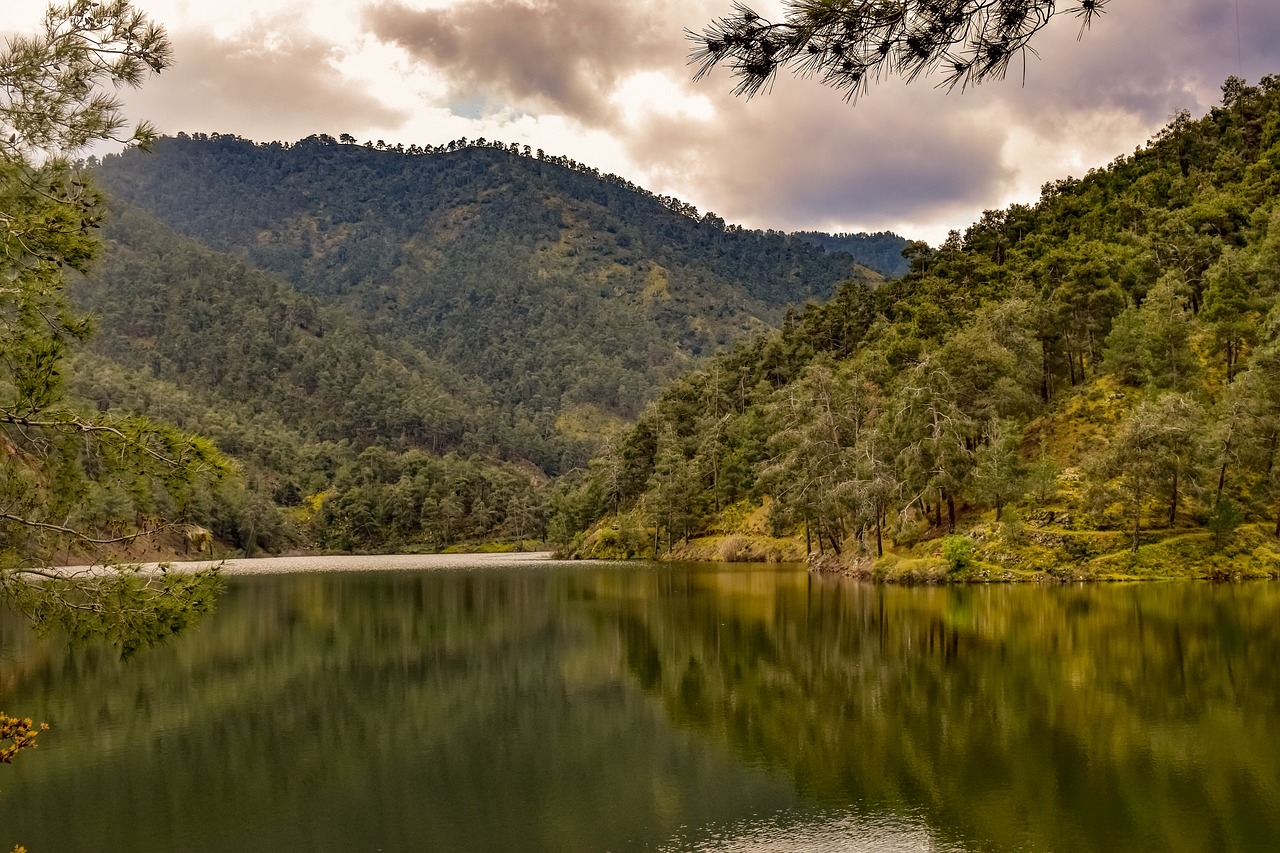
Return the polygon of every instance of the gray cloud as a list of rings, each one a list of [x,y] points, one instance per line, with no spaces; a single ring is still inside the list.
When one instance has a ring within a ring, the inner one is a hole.
[[[1005,85],[1001,96],[1030,120],[1063,112],[1116,109],[1152,122],[1162,122],[1181,108],[1200,114],[1218,101],[1220,84],[1230,74],[1242,74],[1256,80],[1261,74],[1275,72],[1274,43],[1280,35],[1280,5],[1270,0],[1241,0],[1238,6],[1230,0],[1163,0],[1157,3],[1126,0],[1109,4],[1107,13],[1077,42],[1077,28],[1069,21],[1055,21],[1034,45],[1041,57],[1028,60],[1025,88]],[[1236,30],[1238,7],[1240,29]]]
[[[729,0],[622,2],[615,0],[467,0],[442,9],[416,10],[393,0],[366,9],[365,26],[379,39],[402,46],[413,58],[446,74],[458,101],[509,105],[526,112],[552,112],[612,132],[655,187],[712,208],[732,221],[792,229],[828,225],[953,221],[961,229],[983,208],[1003,204],[1011,192],[1065,175],[1062,170],[1101,165],[1141,144],[1180,108],[1200,115],[1218,100],[1221,81],[1234,72],[1253,78],[1268,72],[1280,26],[1280,5],[1271,0],[1240,0],[1238,8],[1232,0],[1124,0],[1109,5],[1107,13],[1081,38],[1072,18],[1055,19],[1037,38],[1024,68],[1016,65],[1007,79],[949,95],[932,89],[927,79],[905,87],[897,81],[882,82],[854,106],[816,84],[781,75],[772,92],[748,102],[731,97],[731,76],[721,71],[693,85],[683,28],[696,29],[729,9]],[[711,116],[697,117],[650,114],[624,119],[609,101],[617,85],[638,71],[662,71],[711,103]]]
[[[607,97],[629,72],[683,64],[686,47],[681,32],[690,13],[699,22],[698,3],[638,3],[599,0],[473,0],[441,9],[416,10],[394,1],[368,7],[365,17],[367,27],[378,39],[404,47],[414,58],[446,73],[456,96],[464,99],[496,95],[525,109],[549,109],[594,125],[610,125],[616,117]]]
[[[256,139],[292,141],[317,132],[345,132],[348,127],[400,125],[405,116],[347,82],[330,62],[337,57],[336,48],[311,36],[259,30],[226,41],[200,31],[171,32],[175,47],[175,65],[134,93],[128,93],[130,113],[153,118],[164,132],[190,131],[229,132]]]
[[[795,84],[753,101],[724,103],[713,120],[695,122],[655,118],[633,142],[633,158],[671,164],[659,173],[667,184],[686,183],[715,204],[718,212],[732,220],[789,229],[815,227],[825,222],[888,222],[938,215],[978,203],[1009,175],[998,159],[1004,132],[975,114],[960,111],[939,122],[935,106],[944,99],[928,89],[898,89],[889,97],[868,99],[851,109],[834,93],[815,84]]]
[[[814,84],[782,77],[771,93],[736,105],[719,96],[732,86],[728,74],[718,73],[697,88],[717,99],[717,117],[692,128],[687,122],[655,121],[631,142],[636,161],[664,163],[654,171],[670,184],[683,183],[726,215],[785,228],[816,227],[823,223],[936,222],[953,218],[960,229],[981,209],[1002,204],[1016,180],[1041,182],[1064,176],[1061,164],[1073,151],[1092,158],[1085,166],[1099,166],[1143,143],[1180,108],[1201,114],[1218,101],[1220,84],[1229,74],[1242,72],[1255,79],[1267,69],[1280,28],[1280,5],[1268,0],[1241,0],[1238,55],[1235,4],[1227,0],[1170,0],[1158,3],[1125,0],[1109,5],[1107,14],[1078,40],[1079,28],[1070,18],[1055,20],[1034,42],[1035,52],[1004,81],[993,81],[965,92],[940,93],[921,80],[910,86],[884,81],[853,106]],[[1005,141],[1014,132],[1024,140],[1020,147],[1006,153]]]

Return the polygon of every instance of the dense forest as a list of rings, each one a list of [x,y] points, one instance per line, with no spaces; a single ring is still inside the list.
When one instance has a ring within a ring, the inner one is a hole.
[[[831,301],[788,313],[780,330],[755,337],[672,383],[635,424],[582,471],[559,483],[551,528],[570,548],[586,554],[664,554],[684,539],[734,533],[746,516],[764,509],[769,534],[794,537],[856,566],[883,556],[878,566],[939,563],[961,576],[1056,566],[1105,574],[1180,547],[1228,552],[1266,531],[1280,537],[1280,310],[1280,212],[1275,205],[1280,144],[1280,78],[1266,76],[1256,88],[1232,77],[1223,87],[1223,105],[1198,120],[1181,113],[1146,146],[1084,176],[1045,184],[1039,204],[991,211],[935,249],[916,242],[907,246],[908,274],[879,287],[847,282]]]
[[[823,298],[842,280],[881,280],[848,253],[834,253],[783,233],[747,231],[569,160],[479,140],[426,149],[365,145],[319,136],[289,145],[201,135],[157,140],[152,152],[130,151],[91,165],[111,196],[102,255],[89,274],[71,281],[73,306],[93,317],[95,329],[70,376],[70,390],[87,406],[104,413],[139,412],[209,437],[238,463],[238,474],[201,493],[185,512],[224,547],[246,553],[304,548],[344,550],[439,549],[462,541],[542,539],[548,478],[585,466],[604,438],[626,427],[667,382],[724,345],[776,325],[790,304]]]
[[[848,253],[830,253],[784,233],[741,230],[670,198],[656,196],[562,158],[519,155],[501,144],[453,143],[432,152],[371,148],[317,136],[287,146],[216,135],[158,140],[150,154],[134,151],[105,159],[94,173],[114,201],[139,207],[176,231],[281,279],[299,292],[342,310],[486,386],[498,406],[545,430],[544,418],[587,407],[599,416],[634,418],[657,386],[687,370],[694,360],[747,335],[776,325],[787,305],[829,297],[836,283],[863,272]],[[531,458],[549,474],[571,466],[545,452]]]
[[[203,501],[203,518],[224,545],[238,550],[442,548],[461,541],[548,539],[579,555],[695,554],[757,559],[820,552],[857,566],[945,565],[954,576],[1066,566],[1107,573],[1187,534],[1209,553],[1229,553],[1280,529],[1279,321],[1274,310],[1280,261],[1273,164],[1280,153],[1280,85],[1270,76],[1254,87],[1229,79],[1221,107],[1198,119],[1183,112],[1142,148],[1084,176],[1047,183],[1037,204],[992,211],[936,248],[888,235],[752,232],[570,161],[481,140],[410,150],[316,136],[288,146],[217,135],[159,139],[154,152],[108,157],[93,172],[113,198],[102,264],[72,287],[77,306],[98,318],[71,389],[100,411],[140,411],[206,435],[239,462],[240,478]],[[790,550],[741,543],[742,535],[791,544]],[[908,272],[894,279],[887,260],[895,248]]]

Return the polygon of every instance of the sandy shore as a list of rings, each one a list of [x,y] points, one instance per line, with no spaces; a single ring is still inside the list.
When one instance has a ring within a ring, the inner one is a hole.
[[[165,564],[172,570],[190,572],[221,564],[224,575],[236,575],[333,572],[446,570],[494,568],[515,566],[554,565],[560,561],[551,560],[551,552],[523,552],[517,553],[483,554],[376,555],[370,556],[309,556],[232,559],[221,561],[170,561]],[[102,567],[71,566],[58,568],[60,572],[68,574],[90,571],[102,571]],[[142,563],[143,571],[157,571],[160,563]]]

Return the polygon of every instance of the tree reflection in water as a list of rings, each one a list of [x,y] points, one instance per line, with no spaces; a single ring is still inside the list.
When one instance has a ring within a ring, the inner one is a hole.
[[[779,838],[828,838],[827,849],[859,851],[876,838],[914,850],[1272,850],[1280,846],[1280,746],[1275,735],[1280,588],[1269,584],[1053,587],[878,588],[780,567],[708,567],[640,564],[233,578],[217,612],[193,634],[124,664],[111,650],[75,649],[32,638],[17,621],[0,617],[0,702],[51,721],[47,741],[0,783],[0,849],[20,840],[32,849],[227,850],[771,850]]]

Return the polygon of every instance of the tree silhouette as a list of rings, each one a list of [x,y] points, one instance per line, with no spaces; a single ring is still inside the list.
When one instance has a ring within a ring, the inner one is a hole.
[[[719,65],[727,65],[737,80],[734,94],[752,96],[767,88],[780,68],[789,68],[803,77],[815,76],[853,100],[881,77],[898,75],[910,82],[923,75],[942,74],[941,86],[962,88],[1005,75],[1012,61],[1030,51],[1029,41],[1054,17],[1067,14],[1080,19],[1082,33],[1102,11],[1108,0],[1084,0],[1060,7],[1052,0],[789,0],[783,21],[770,22],[742,3],[736,2],[732,13],[709,23],[701,33],[686,31],[694,46],[690,60],[698,65],[697,80]]]

